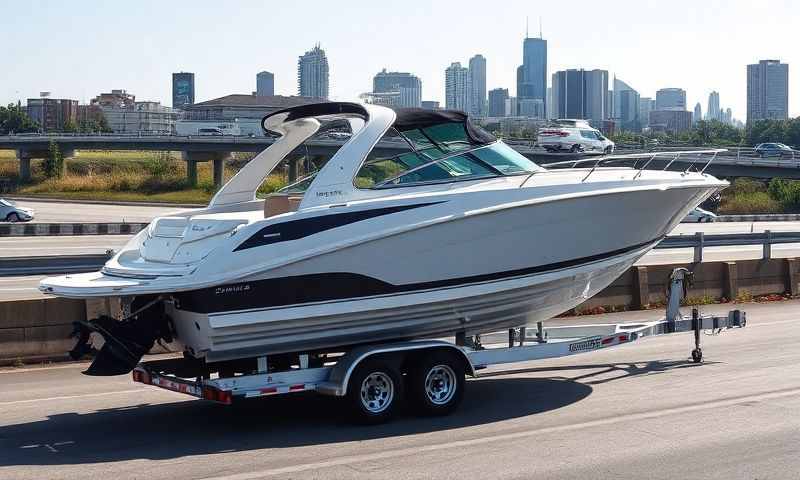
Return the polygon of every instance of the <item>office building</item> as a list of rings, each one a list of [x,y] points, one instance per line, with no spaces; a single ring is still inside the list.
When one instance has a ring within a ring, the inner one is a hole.
[[[298,96],[307,97],[321,98],[327,100],[329,96],[329,64],[324,50],[317,44],[314,48],[298,58]]]
[[[78,101],[69,99],[57,99],[49,97],[49,92],[43,92],[39,98],[31,98],[27,99],[26,113],[33,121],[37,122],[43,132],[59,131],[63,131],[65,126],[77,124]]]
[[[431,110],[436,110],[440,109],[440,103],[437,101],[422,101],[420,106],[424,109]]]
[[[471,111],[470,106],[471,79],[469,73],[469,69],[461,66],[460,62],[453,62],[445,71],[445,108],[459,110],[469,113]]]
[[[174,108],[181,109],[187,105],[192,105],[195,101],[195,80],[194,73],[186,72],[172,73],[172,107]]]
[[[702,109],[701,105],[698,101],[694,107],[693,118],[693,124],[697,124],[701,119],[702,121]]]
[[[505,100],[505,117],[518,117],[518,97],[510,97]]]
[[[421,82],[419,78],[412,74],[407,72],[388,72],[384,69],[373,77],[373,93],[378,97],[392,98],[392,106],[401,107],[421,107]]]
[[[274,74],[270,72],[266,71],[261,71],[256,76],[256,95],[261,97],[266,96],[274,96]]]
[[[501,117],[505,116],[505,105],[506,101],[509,97],[508,89],[502,88],[496,88],[488,92],[488,117]]]
[[[656,96],[656,102],[655,109],[661,111],[669,110],[686,111],[686,91],[680,88],[664,88],[657,91]]]
[[[720,103],[719,92],[713,91],[709,94],[706,115],[706,120],[720,120]]]
[[[553,73],[552,86],[553,107],[556,118],[564,118],[587,119],[597,126],[601,126],[603,121],[609,118],[608,79],[608,72],[604,70],[597,70],[570,69],[565,71],[561,71]]]
[[[517,104],[517,108],[518,110],[517,115],[521,117],[543,120],[545,119],[545,103],[540,99],[524,98],[526,99],[518,99]]]
[[[646,128],[649,124],[649,115],[652,110],[655,110],[655,100],[649,97],[640,97],[639,110],[639,118],[640,124],[642,128]]]
[[[692,125],[692,112],[684,110],[652,110],[649,115],[649,126],[652,132],[660,132],[672,134],[679,134],[690,130]]]
[[[530,99],[539,99],[546,104],[547,90],[547,41],[541,38],[541,31],[539,38],[532,38],[528,37],[526,32],[526,37],[523,42],[523,63],[517,68],[517,96],[519,100]]]
[[[90,101],[83,114],[85,116],[96,116],[96,112],[102,112],[112,133],[135,134],[141,133],[170,135],[175,133],[175,127],[178,116],[178,110],[153,101],[136,101],[135,96],[122,89],[116,89],[106,93],[101,93]],[[184,108],[191,105],[185,104]]]
[[[747,116],[746,120],[748,124],[754,121],[764,119],[788,119],[788,64],[782,63],[778,60],[760,60],[758,64],[747,65]]]
[[[639,131],[641,127],[639,119],[640,107],[640,96],[638,92],[623,81],[614,77],[613,86],[614,86],[612,98],[612,117],[616,123],[618,129],[629,131]]]
[[[469,59],[470,89],[470,116],[481,118],[487,115],[486,65],[486,60],[482,55],[478,54]]]

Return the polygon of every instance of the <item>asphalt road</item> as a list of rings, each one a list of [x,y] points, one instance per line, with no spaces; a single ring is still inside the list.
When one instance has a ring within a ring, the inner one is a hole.
[[[749,327],[703,338],[706,363],[697,366],[686,359],[692,343],[690,334],[653,338],[619,348],[567,358],[492,368],[468,383],[465,402],[451,417],[428,419],[404,415],[389,424],[372,427],[353,427],[339,414],[337,399],[303,394],[290,397],[255,400],[231,408],[132,383],[128,377],[92,378],[78,374],[84,365],[9,370],[0,375],[0,479],[58,479],[115,478],[246,480],[268,478],[401,479],[535,478],[544,479],[797,479],[800,468],[800,323],[797,318],[799,301],[747,305]],[[597,321],[653,319],[661,312],[650,311],[580,319]]]
[[[20,206],[34,209],[35,215],[34,222],[39,223],[71,223],[80,222],[91,223],[114,222],[143,223],[150,222],[154,217],[168,215],[176,212],[188,210],[185,208],[179,208],[160,206],[123,205],[58,202],[45,202],[20,200],[15,202]]]

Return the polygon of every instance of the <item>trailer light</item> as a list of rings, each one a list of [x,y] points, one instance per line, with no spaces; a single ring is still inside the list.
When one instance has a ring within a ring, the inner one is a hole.
[[[216,388],[210,387],[204,387],[202,395],[204,399],[221,403],[226,404],[232,404],[232,396],[230,391],[226,391],[220,390]]]
[[[133,370],[132,374],[134,382],[137,382],[145,384],[151,384],[151,379],[149,374],[143,371],[139,370]]]

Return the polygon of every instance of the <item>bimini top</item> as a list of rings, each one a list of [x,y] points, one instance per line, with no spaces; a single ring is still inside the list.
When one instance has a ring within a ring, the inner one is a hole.
[[[400,108],[394,109],[396,118],[392,126],[401,132],[427,128],[436,125],[451,123],[464,124],[466,132],[472,142],[480,144],[485,144],[497,141],[494,136],[482,129],[472,124],[464,112],[455,110],[431,110],[419,108]],[[369,120],[369,113],[363,104],[344,102],[328,102],[322,103],[303,105],[280,110],[265,116],[262,121],[262,128],[269,133],[282,133],[276,129],[277,125],[302,118],[329,116],[338,117],[355,116],[363,118],[365,121]]]

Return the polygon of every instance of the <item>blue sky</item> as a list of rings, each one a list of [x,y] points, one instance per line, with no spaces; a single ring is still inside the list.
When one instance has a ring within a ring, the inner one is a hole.
[[[170,105],[171,72],[184,70],[196,73],[197,102],[232,93],[248,93],[255,89],[255,74],[263,69],[275,72],[277,94],[296,94],[296,58],[319,41],[326,51],[331,65],[331,96],[338,100],[351,100],[371,88],[371,77],[382,68],[413,72],[423,80],[423,99],[444,100],[444,69],[453,61],[465,62],[477,52],[487,57],[487,86],[515,89],[515,69],[521,60],[526,15],[530,17],[531,36],[538,35],[538,18],[542,16],[544,36],[549,42],[549,73],[566,68],[606,68],[648,97],[661,87],[685,87],[690,110],[699,100],[705,113],[708,92],[718,89],[723,107],[732,107],[737,118],[745,117],[746,64],[765,58],[777,58],[790,64],[790,115],[800,115],[800,89],[794,71],[800,67],[800,49],[796,40],[800,3],[789,1],[581,1],[420,1],[388,2],[307,0],[303,2],[250,1],[139,1],[133,2],[0,0],[0,11],[5,39],[0,79],[0,100],[3,104],[50,90],[53,96],[88,100],[102,91],[123,87],[142,100],[155,100]]]

